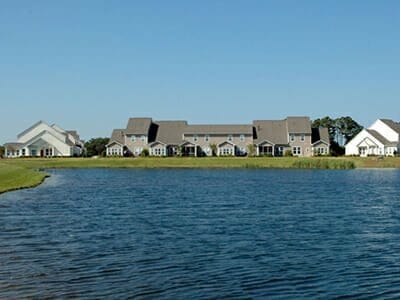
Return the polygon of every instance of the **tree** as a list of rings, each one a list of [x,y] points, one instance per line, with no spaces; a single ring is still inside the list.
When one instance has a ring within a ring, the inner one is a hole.
[[[326,117],[314,120],[312,123],[312,127],[324,127],[328,128],[330,138],[331,148],[331,155],[342,155],[345,153],[344,148],[345,143],[349,141],[364,128],[349,116],[333,119],[326,115]]]
[[[86,155],[90,157],[93,156],[99,155],[101,156],[105,156],[106,152],[106,147],[105,147],[108,143],[109,142],[109,138],[102,138],[98,137],[100,138],[93,138],[89,140],[89,141],[85,143],[86,153]]]
[[[2,158],[3,157],[5,152],[5,148],[2,146],[0,146],[0,158]]]

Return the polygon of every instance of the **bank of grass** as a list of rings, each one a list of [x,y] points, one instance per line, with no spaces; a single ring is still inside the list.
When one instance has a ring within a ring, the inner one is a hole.
[[[373,157],[366,158],[352,157],[344,157],[340,158],[328,157],[299,158],[293,157],[205,157],[201,158],[179,157],[163,158],[147,157],[145,158],[38,158],[16,159],[8,159],[0,160],[0,193],[7,191],[23,188],[33,187],[41,183],[47,175],[42,171],[36,171],[39,170],[58,168],[279,168],[324,169],[342,169],[365,168],[400,168],[400,157],[388,157],[383,158]]]
[[[9,191],[25,188],[34,187],[42,183],[47,176],[44,172],[40,172],[13,164],[0,163],[0,194]]]
[[[354,161],[348,159],[325,157],[327,158],[307,158],[285,157],[205,157],[201,158],[181,157],[160,158],[154,157],[148,157],[144,158],[76,158],[26,159],[16,159],[4,160],[4,163],[25,168],[32,169],[67,168],[309,168],[332,169],[350,169],[355,167]]]

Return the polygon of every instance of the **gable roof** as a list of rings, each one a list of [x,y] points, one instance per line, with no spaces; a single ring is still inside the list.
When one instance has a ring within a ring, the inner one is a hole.
[[[380,120],[393,130],[399,134],[400,134],[400,123],[396,122],[392,121],[394,120],[386,119],[380,119]]]
[[[125,138],[124,140],[125,133],[123,129],[114,129],[111,136],[110,140],[108,144],[111,144],[112,142],[116,142],[121,144],[124,145]]]
[[[375,130],[367,129],[365,129],[368,133],[381,143],[381,144],[386,145],[390,144],[390,142],[388,140]]]
[[[214,125],[188,125],[183,133],[188,134],[243,134],[252,135],[253,133],[252,125],[227,125],[218,124]]]
[[[34,128],[41,124],[44,124],[50,127],[47,123],[42,120],[41,120],[37,122],[19,134],[17,136],[18,139],[30,131]]]
[[[187,126],[187,122],[185,121],[155,121],[154,123],[158,126],[155,141],[158,141],[167,144],[172,144],[177,145],[181,143],[182,143],[182,141],[183,133]]]
[[[298,133],[311,134],[311,122],[309,117],[288,117],[286,118],[287,124],[288,133]]]
[[[127,128],[126,126],[125,134],[135,134],[148,135],[149,133],[150,127],[152,123],[152,119],[150,118],[130,118],[128,121]]]
[[[275,144],[288,144],[287,124],[285,120],[254,120],[253,123],[256,132],[256,136],[254,140],[256,144],[258,144],[264,141],[268,141]]]
[[[323,141],[329,144],[330,142],[330,140],[328,128],[322,127],[318,128],[312,128],[312,141],[311,143],[313,144],[319,141]]]

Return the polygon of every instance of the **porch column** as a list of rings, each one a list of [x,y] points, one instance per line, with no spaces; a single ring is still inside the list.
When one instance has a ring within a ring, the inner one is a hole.
[[[274,158],[275,154],[275,145],[272,145],[272,155]]]
[[[256,145],[256,155],[259,156],[259,145]]]
[[[194,156],[197,157],[197,145],[195,145],[194,148]]]

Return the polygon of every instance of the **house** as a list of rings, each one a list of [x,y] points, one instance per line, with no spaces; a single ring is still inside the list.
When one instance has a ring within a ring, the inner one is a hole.
[[[51,157],[74,156],[78,156],[82,154],[84,150],[84,144],[82,140],[80,140],[79,135],[76,131],[67,131],[54,124],[50,126],[45,121],[39,121],[21,133],[17,137],[17,142],[7,143],[4,145],[5,149],[5,157],[9,158],[20,157],[26,157],[30,156],[35,157]]]
[[[393,156],[399,153],[400,149],[400,123],[394,121],[389,119],[377,119],[368,129],[364,129],[345,145],[345,155],[355,155],[364,157],[374,155]]]
[[[316,154],[325,155],[329,154],[330,141],[328,131],[326,128],[312,128],[310,117],[288,117],[283,120],[259,120],[253,121],[254,131],[254,143],[256,150],[256,155],[278,156],[282,156],[289,152],[296,156],[308,157]]]
[[[188,125],[186,121],[154,121],[154,127],[156,131],[156,134],[153,142],[149,143],[149,154],[153,156],[175,156],[179,154],[183,135]]]
[[[107,146],[107,156],[115,155],[122,156],[128,151],[136,156],[141,154],[146,148],[151,156],[174,156],[178,155],[187,156],[243,156],[248,155],[250,149],[255,148],[256,155],[283,156],[288,151],[296,156],[311,156],[315,154],[322,155],[329,154],[330,141],[327,129],[321,128],[311,128],[311,120],[307,117],[288,117],[283,120],[257,120],[250,124],[213,124],[194,125],[182,120],[174,121],[155,121],[150,118],[129,118],[126,129],[115,129]]]
[[[248,148],[253,142],[253,130],[252,125],[189,125],[187,126],[183,135],[184,145],[183,145],[186,150],[190,144],[190,148],[194,148],[194,156],[212,156],[214,151],[215,151],[214,155],[223,156],[242,156],[247,154]],[[184,150],[184,154],[189,152]]]

